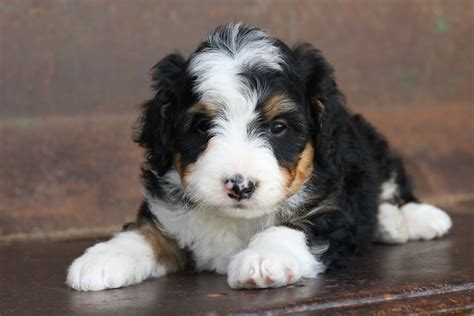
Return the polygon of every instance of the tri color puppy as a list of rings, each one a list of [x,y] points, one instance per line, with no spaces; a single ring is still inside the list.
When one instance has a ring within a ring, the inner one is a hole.
[[[171,54],[160,61],[153,69],[154,98],[144,105],[135,140],[145,151],[145,162],[142,169],[144,199],[135,222],[126,226],[110,240],[91,247],[69,267],[67,284],[76,290],[93,291],[126,286],[188,268],[215,271],[226,276],[231,288],[255,288],[278,287],[296,282],[302,278],[312,278],[332,267],[345,265],[354,254],[375,240],[388,243],[403,243],[409,240],[432,239],[443,235],[451,228],[451,220],[445,212],[433,206],[420,203],[414,195],[400,158],[392,152],[384,138],[362,116],[353,114],[345,107],[345,99],[336,84],[332,68],[319,51],[306,43],[291,48],[259,29],[239,24],[220,26],[187,60],[179,54]]]

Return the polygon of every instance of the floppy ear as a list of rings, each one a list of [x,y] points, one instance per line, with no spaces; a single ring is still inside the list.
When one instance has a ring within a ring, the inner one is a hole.
[[[310,44],[306,43],[302,43],[295,46],[292,51],[299,77],[304,86],[304,90],[305,98],[309,104],[309,114],[313,119],[313,132],[315,144],[319,147],[323,131],[324,120],[329,118],[324,112],[336,112],[339,108],[344,107],[345,101],[345,97],[339,90],[336,83],[332,66],[329,64],[320,51],[316,49]]]
[[[180,54],[176,53],[167,56],[157,63],[152,69],[152,86],[156,92],[154,98],[143,105],[142,112],[136,124],[133,140],[145,149],[145,158],[152,169],[160,176],[164,175],[168,171],[172,164],[173,158],[171,150],[172,140],[172,118],[170,114],[170,109],[176,106],[179,94],[180,83],[185,72],[186,61]]]
[[[325,103],[338,102],[339,97],[343,97],[337,87],[332,66],[328,63],[320,51],[316,49],[310,44],[306,43],[302,43],[295,46],[292,51],[299,73],[300,78],[304,84],[305,88],[305,97],[309,100],[319,100],[324,106]]]

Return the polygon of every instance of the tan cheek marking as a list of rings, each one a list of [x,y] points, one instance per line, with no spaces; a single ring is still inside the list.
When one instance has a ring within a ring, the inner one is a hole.
[[[296,171],[295,173],[296,168],[294,169],[289,168],[285,167],[280,167],[280,169],[286,179],[286,186],[287,190],[288,190],[293,182],[296,175]]]
[[[283,168],[282,172],[283,171],[287,179],[287,195],[289,196],[295,193],[300,190],[303,185],[310,177],[312,173],[313,169],[314,147],[308,142],[301,154],[300,154],[298,163],[295,168]]]
[[[138,233],[144,236],[144,237],[150,245],[157,261],[165,267],[167,272],[175,272],[181,270],[185,268],[187,259],[185,252],[180,249],[174,240],[166,236],[158,229],[151,224],[148,223],[138,228]]]
[[[174,158],[175,166],[175,167],[179,174],[181,175],[182,171],[181,159],[181,155],[179,153],[175,155],[175,160]]]
[[[181,156],[179,153],[175,155],[175,157],[174,161],[175,167],[179,175],[180,175],[181,181],[184,185],[185,181],[184,183],[186,176],[188,167],[183,167],[181,160]]]

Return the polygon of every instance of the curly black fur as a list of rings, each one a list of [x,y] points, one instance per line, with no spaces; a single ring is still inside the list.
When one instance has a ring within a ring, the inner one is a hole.
[[[308,198],[292,210],[286,210],[287,214],[293,212],[295,217],[282,219],[283,224],[305,231],[310,244],[327,245],[328,249],[321,255],[321,259],[328,267],[344,265],[357,251],[366,247],[373,239],[381,184],[393,177],[399,188],[399,193],[394,203],[401,205],[416,200],[401,160],[389,147],[386,140],[361,115],[353,115],[345,106],[345,98],[336,84],[333,69],[320,52],[309,44],[300,44],[291,49],[275,38],[275,43],[286,56],[285,77],[264,69],[249,69],[241,76],[252,84],[252,78],[274,82],[275,93],[283,91],[294,99],[301,106],[299,110],[306,119],[301,128],[305,143],[292,142],[293,147],[283,150],[295,152],[281,158],[290,164],[303,149],[306,141],[312,143],[315,150],[313,174],[304,189],[310,193]],[[187,164],[196,159],[206,146],[207,138],[199,139],[186,133],[186,127],[193,119],[186,116],[185,109],[198,100],[198,96],[193,95],[191,88],[195,79],[186,72],[188,61],[176,53],[163,58],[153,69],[153,86],[156,90],[156,96],[144,105],[142,115],[138,123],[135,141],[144,148],[146,161],[142,175],[146,190],[158,198],[179,203],[183,201],[183,192],[178,188],[171,193],[163,189],[162,177],[172,168],[176,155],[185,156]],[[138,215],[149,218],[153,216],[144,203]],[[206,41],[196,51],[201,51],[213,44]],[[225,42],[225,29],[219,29],[215,32],[224,32],[222,36]],[[254,28],[244,28],[241,32],[250,32]],[[281,208],[290,207],[282,204]]]

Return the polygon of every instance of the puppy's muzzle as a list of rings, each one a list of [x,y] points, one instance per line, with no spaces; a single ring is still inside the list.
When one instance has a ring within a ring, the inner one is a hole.
[[[256,181],[250,178],[244,178],[241,174],[236,174],[226,179],[224,183],[225,188],[229,197],[238,201],[245,199],[249,199],[255,191],[256,187]]]

